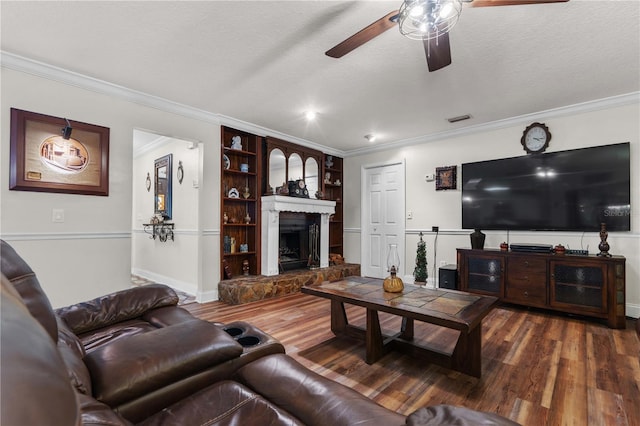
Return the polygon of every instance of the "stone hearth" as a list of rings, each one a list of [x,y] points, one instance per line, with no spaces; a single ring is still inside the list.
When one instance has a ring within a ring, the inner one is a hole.
[[[336,280],[349,276],[360,276],[360,264],[342,264],[311,270],[295,270],[272,276],[240,276],[222,281],[218,284],[219,300],[232,305],[243,304],[293,293],[298,292],[303,285]]]

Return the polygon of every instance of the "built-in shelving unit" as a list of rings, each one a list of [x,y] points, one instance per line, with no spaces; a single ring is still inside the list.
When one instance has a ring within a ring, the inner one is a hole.
[[[220,226],[221,232],[221,279],[227,279],[244,274],[247,266],[249,275],[260,275],[260,194],[262,170],[261,152],[262,148],[262,138],[256,135],[222,126],[221,157],[221,222]]]
[[[323,180],[323,187],[324,199],[336,201],[335,214],[330,218],[329,243],[329,253],[344,255],[343,240],[343,230],[344,232],[343,218],[343,159],[335,156],[325,155],[324,161]]]

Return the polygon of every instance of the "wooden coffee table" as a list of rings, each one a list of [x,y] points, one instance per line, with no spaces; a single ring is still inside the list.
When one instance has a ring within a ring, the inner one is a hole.
[[[303,293],[331,299],[331,330],[335,335],[352,337],[366,341],[366,362],[371,365],[392,349],[415,356],[424,357],[427,361],[477,377],[481,377],[481,321],[492,309],[498,301],[497,297],[472,294],[455,290],[427,289],[407,284],[402,293],[386,293],[382,287],[382,280],[358,277],[348,277],[341,281],[320,283],[301,287]],[[459,330],[460,334],[452,353],[448,354],[424,344],[418,345],[412,342],[414,335],[414,320],[433,324],[451,329]],[[383,335],[379,324],[378,312],[385,312],[402,317],[402,324],[400,332],[391,336]],[[356,327],[348,323],[344,303],[366,307],[366,328]]]

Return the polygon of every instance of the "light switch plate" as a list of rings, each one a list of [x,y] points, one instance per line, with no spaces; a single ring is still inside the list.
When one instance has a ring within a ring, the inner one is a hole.
[[[64,223],[65,221],[65,213],[63,209],[52,209],[52,222],[57,223]]]

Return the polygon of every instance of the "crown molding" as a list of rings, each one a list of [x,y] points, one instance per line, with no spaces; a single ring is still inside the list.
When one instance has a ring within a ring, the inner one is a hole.
[[[389,142],[375,146],[346,151],[344,157],[356,156],[366,154],[415,145],[423,144],[461,136],[500,129],[529,123],[533,121],[541,121],[566,116],[640,103],[640,91],[630,93],[581,103],[513,117],[486,123],[472,125],[456,129],[413,138]]]
[[[382,144],[345,151],[326,146],[304,139],[285,134],[271,129],[219,114],[206,111],[141,92],[41,62],[0,50],[0,66],[63,83],[83,89],[119,98],[131,102],[194,119],[221,125],[225,125],[262,136],[272,136],[340,157],[351,157],[437,141],[472,134],[506,128],[526,123],[628,105],[640,103],[640,91],[566,106],[490,122],[463,127],[456,129],[402,140],[392,141]]]
[[[45,63],[4,51],[0,51],[0,66],[6,68],[66,84],[83,89],[115,97],[127,101],[150,107],[167,112],[219,125],[224,125],[255,134],[259,136],[271,136],[324,152],[331,155],[344,156],[344,151],[329,147],[313,142],[227,116],[199,109],[142,92],[134,90]]]

